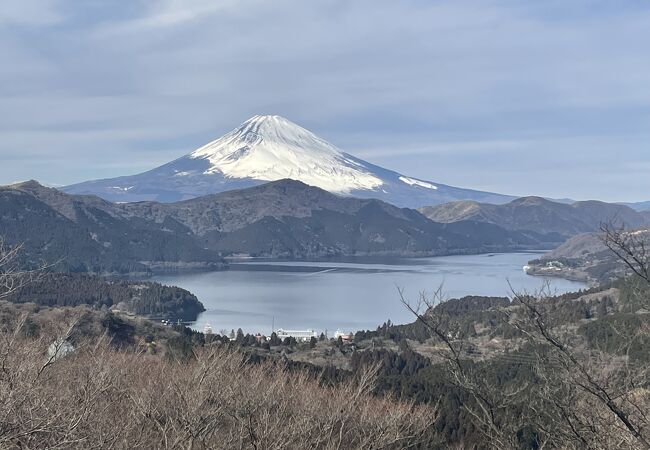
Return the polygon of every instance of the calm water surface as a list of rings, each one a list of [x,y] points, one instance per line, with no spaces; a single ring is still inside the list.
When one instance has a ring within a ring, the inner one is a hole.
[[[158,276],[155,281],[184,288],[194,293],[207,309],[192,326],[201,331],[207,322],[215,331],[241,328],[246,332],[270,333],[273,322],[276,328],[328,330],[330,334],[337,329],[352,331],[375,328],[388,319],[396,323],[413,322],[413,317],[400,302],[398,288],[403,288],[407,298],[416,301],[421,291],[432,292],[443,282],[445,296],[449,298],[471,295],[505,296],[509,294],[508,280],[516,289],[536,290],[545,282],[543,278],[526,275],[522,270],[526,262],[540,255],[536,253],[495,254],[406,259],[394,258],[358,258],[322,262],[264,262],[256,261],[232,263],[230,270],[198,273]],[[551,278],[552,288],[559,293],[577,290],[586,286],[581,283]]]

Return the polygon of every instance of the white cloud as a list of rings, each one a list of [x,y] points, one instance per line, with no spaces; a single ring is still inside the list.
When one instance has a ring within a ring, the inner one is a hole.
[[[476,155],[496,154],[510,157],[509,171],[529,171],[529,180],[549,179],[528,162],[538,159],[518,153],[522,147],[540,153],[558,166],[578,147],[591,146],[604,166],[623,158],[647,163],[650,155],[640,147],[650,114],[650,61],[646,56],[650,30],[650,8],[623,0],[610,10],[586,0],[541,2],[450,0],[436,2],[372,0],[347,1],[251,0],[137,0],[96,8],[99,3],[13,0],[0,8],[0,58],[11,63],[0,66],[0,158],[11,155],[12,165],[0,164],[0,182],[44,174],[32,164],[27,149],[44,149],[57,156],[48,169],[58,175],[52,182],[66,183],[105,173],[111,159],[126,161],[139,149],[142,162],[158,151],[152,165],[176,152],[189,151],[257,113],[278,113],[306,126],[341,147],[378,162],[395,165],[406,174],[435,181],[463,180],[462,158],[467,166],[474,164]],[[573,163],[574,178],[565,188],[598,189],[604,183]],[[485,159],[479,168],[498,177],[498,182],[485,182],[509,191],[499,163]],[[630,179],[629,192],[650,192],[650,183]],[[548,189],[548,183],[536,180],[530,191]],[[79,155],[97,154],[82,160],[87,171],[79,170]],[[445,160],[446,170],[435,163],[441,157]]]

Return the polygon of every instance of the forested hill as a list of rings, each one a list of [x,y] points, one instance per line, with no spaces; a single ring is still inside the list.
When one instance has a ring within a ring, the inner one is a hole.
[[[608,282],[633,273],[629,266],[608,248],[604,241],[606,237],[602,234],[592,233],[585,233],[571,238],[557,248],[528,263],[528,270],[529,274],[558,276],[592,282]],[[624,240],[631,244],[631,250],[650,247],[650,230],[646,228],[633,231],[624,231],[616,232]]]
[[[496,225],[467,221],[450,224],[442,224],[431,221],[415,210],[397,207],[379,200],[342,197],[298,181],[281,180],[250,188],[227,192],[171,204],[144,202],[121,205],[126,212],[136,217],[152,219],[158,222],[171,219],[191,229],[207,247],[225,253],[245,253],[253,255],[298,258],[334,255],[376,254],[420,255],[435,254],[472,253],[546,246],[556,239],[541,234],[510,231]]]
[[[39,305],[54,307],[72,307],[80,305],[89,305],[98,309],[107,308],[144,316],[165,317],[173,320],[194,321],[205,308],[193,293],[174,286],[167,286],[152,282],[116,280],[108,280],[103,277],[80,274],[44,273],[22,287],[6,299],[13,303],[35,303]]]
[[[30,182],[0,188],[0,214],[2,221],[0,232],[11,246],[24,243],[23,258],[34,266],[42,260],[57,264],[57,268],[75,272],[130,272],[145,271],[152,267],[199,267],[220,262],[220,256],[236,254],[271,257],[302,258],[344,255],[390,254],[403,256],[475,253],[549,247],[558,242],[556,237],[541,233],[512,231],[493,224],[470,221],[442,224],[431,221],[415,210],[397,207],[378,200],[345,198],[294,180],[282,180],[247,189],[222,193],[171,204],[149,202],[114,204],[92,196],[71,195]]]
[[[222,260],[216,253],[204,249],[185,228],[171,219],[160,223],[125,217],[120,214],[118,206],[91,196],[70,196],[32,181],[7,187],[0,187],[0,236],[8,246],[23,245],[19,254],[20,262],[25,266],[38,267],[46,263],[56,270],[75,272],[116,273],[149,272],[148,262],[174,263],[178,265],[206,264],[217,264]]]

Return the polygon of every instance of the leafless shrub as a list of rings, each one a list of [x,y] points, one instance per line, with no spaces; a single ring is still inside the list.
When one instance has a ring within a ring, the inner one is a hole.
[[[579,348],[562,330],[551,327],[547,319],[549,306],[546,295],[532,295],[525,293],[513,293],[513,302],[517,307],[506,313],[509,323],[525,336],[533,349],[530,361],[538,378],[536,395],[529,399],[537,427],[554,443],[569,442],[575,447],[643,449],[650,448],[650,422],[646,414],[650,407],[650,397],[647,390],[649,367],[645,362],[630,361],[625,356],[634,340],[647,333],[647,329],[642,327],[620,344],[619,348],[605,352],[598,348]]]
[[[10,296],[28,283],[32,282],[42,276],[43,272],[53,266],[44,262],[37,268],[30,270],[24,269],[19,263],[18,257],[24,246],[20,245],[11,246],[7,244],[2,236],[0,236],[0,300],[5,299]]]
[[[305,448],[327,449],[344,448],[406,448],[423,443],[425,431],[435,417],[432,409],[371,395],[377,369],[360,374],[355,380],[331,387],[319,386],[317,382],[302,373],[291,373],[272,363],[253,364],[246,362],[239,353],[216,347],[197,350],[195,360],[182,362],[147,354],[114,350],[105,341],[81,342],[72,354],[54,361],[47,360],[46,349],[55,336],[28,338],[21,331],[22,321],[15,329],[0,333],[3,342],[0,381],[0,448],[251,448],[260,449]],[[75,322],[59,325],[62,337]]]
[[[513,293],[511,306],[502,310],[503,324],[518,330],[529,350],[525,353],[501,355],[486,363],[501,362],[529,367],[535,373],[532,380],[522,380],[517,384],[497,384],[472,359],[467,349],[471,347],[470,342],[458,336],[456,324],[434,307],[445,301],[440,287],[432,296],[421,295],[416,303],[411,303],[402,296],[402,302],[430,332],[438,343],[437,358],[445,366],[449,381],[467,394],[472,401],[462,405],[483,434],[491,447],[505,449],[521,448],[520,433],[527,427],[533,430],[538,448],[649,449],[650,429],[650,392],[648,388],[650,369],[646,363],[631,361],[624,355],[640,333],[647,337],[648,329],[642,327],[613,351],[605,352],[595,348],[584,348],[584,342],[576,342],[573,334],[552,326],[547,318],[553,305],[547,288],[535,293]]]
[[[399,293],[402,303],[426,328],[440,345],[436,354],[446,367],[448,375],[448,381],[468,394],[473,403],[462,405],[483,433],[488,443],[495,448],[509,449],[517,447],[516,439],[517,425],[508,415],[508,411],[517,397],[519,389],[509,392],[497,389],[484,377],[477,373],[476,368],[467,357],[466,350],[469,346],[468,342],[457,337],[457,327],[439,312],[435,308],[446,301],[442,283],[431,295],[421,292],[415,304],[407,299],[400,288]]]
[[[6,245],[4,239],[0,236],[0,299],[6,298],[21,287],[24,284],[26,276],[25,272],[20,270],[16,262],[16,258],[21,248],[21,246],[10,247]]]
[[[629,230],[609,224],[604,224],[600,226],[602,231],[601,238],[606,247],[633,273],[647,283],[650,283],[650,231],[646,230]]]
[[[272,449],[299,448],[329,449],[356,448],[407,448],[426,444],[426,431],[435,416],[433,409],[372,395],[377,368],[361,373],[353,380],[331,387],[323,387],[305,374],[292,372],[272,363],[251,364],[240,353],[217,347],[197,349],[193,359],[180,361],[130,350],[116,350],[105,336],[92,339],[78,331],[84,308],[48,310],[49,321],[39,320],[39,334],[28,331],[31,318],[27,306],[17,318],[7,315],[0,326],[0,448],[98,448]],[[0,241],[0,311],[4,316],[2,300],[38,275],[38,271],[21,271],[15,261],[21,247],[9,248]],[[67,345],[75,334],[74,351],[59,352],[60,348]]]
[[[537,448],[650,449],[650,367],[646,360],[631,360],[629,354],[635,342],[647,342],[650,332],[646,324],[633,330],[617,329],[616,325],[608,324],[610,333],[619,338],[620,343],[613,349],[591,348],[566,326],[557,326],[551,321],[554,305],[548,285],[534,293],[512,291],[512,305],[501,310],[503,324],[514,329],[527,345],[527,353],[498,355],[494,360],[531,367],[535,379],[515,385],[495,385],[473,364],[466,350],[470,345],[469,341],[459,337],[455,324],[434,308],[444,301],[442,286],[431,296],[421,295],[417,302],[411,303],[400,293],[403,303],[428,330],[438,343],[438,357],[446,366],[450,381],[465,392],[473,400],[464,406],[491,446],[498,448],[520,448],[518,435],[526,426],[534,430]],[[642,303],[649,304],[646,297],[650,280],[650,255],[648,247],[648,231],[631,232],[609,226],[603,226],[603,242],[645,287],[633,291]]]

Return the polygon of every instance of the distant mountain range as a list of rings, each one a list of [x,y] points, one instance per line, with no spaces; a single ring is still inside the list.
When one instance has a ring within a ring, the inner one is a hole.
[[[385,254],[406,256],[475,253],[549,247],[558,243],[555,235],[507,230],[497,225],[468,220],[445,224],[433,222],[415,210],[396,207],[379,200],[341,197],[294,180],[282,180],[250,188],[211,195],[175,203],[142,202],[121,204],[108,202],[95,196],[71,195],[41,185],[33,181],[0,188],[0,232],[10,244],[24,244],[24,260],[34,266],[41,260],[58,264],[62,270],[85,272],[130,272],[164,268],[190,268],[218,264],[223,256],[234,255],[299,258],[351,255]]]
[[[630,207],[638,211],[643,212],[650,217],[650,201],[643,201],[645,202],[627,203],[620,203],[622,204]]]
[[[344,196],[379,199],[403,207],[417,207],[459,200],[473,200],[492,203],[504,203],[515,198],[510,196],[455,187],[407,176],[372,164],[346,153],[307,130],[280,116],[254,116],[226,135],[174,161],[140,174],[80,183],[62,188],[65,192],[73,194],[93,194],[111,201],[123,202],[144,201],[174,202],[231,190],[244,188],[282,179],[292,179]]]
[[[650,224],[650,212],[638,212],[627,206],[596,201],[583,201],[570,204],[554,202],[538,197],[523,197],[502,205],[498,205],[466,201],[455,202],[434,206],[420,208],[420,212],[435,222],[448,223],[469,220],[494,224],[509,230],[526,230],[544,234],[557,233],[565,239],[578,234],[600,230],[602,224],[608,223],[629,228],[643,227]]]
[[[468,220],[496,225],[508,230],[527,232],[533,231],[546,236],[557,236],[559,240],[566,240],[560,246],[537,259],[529,262],[526,270],[530,274],[549,276],[555,276],[589,282],[607,282],[622,276],[626,273],[626,266],[603,244],[601,231],[603,224],[629,230],[647,230],[650,226],[650,211],[637,211],[625,205],[593,201],[582,201],[569,204],[550,201],[539,197],[523,197],[502,205],[487,204],[469,201],[463,201],[421,208],[420,212],[433,221],[451,224]]]

